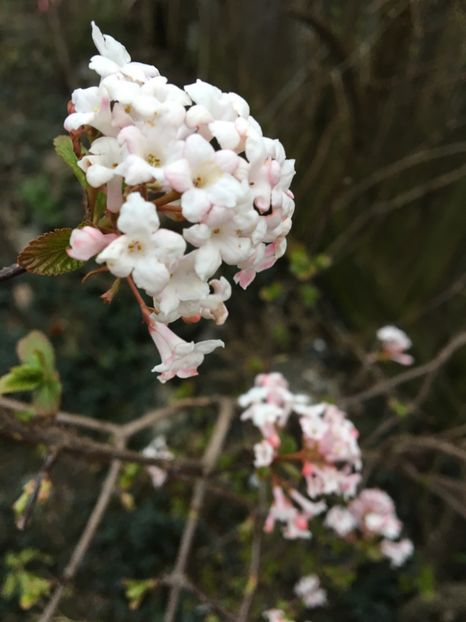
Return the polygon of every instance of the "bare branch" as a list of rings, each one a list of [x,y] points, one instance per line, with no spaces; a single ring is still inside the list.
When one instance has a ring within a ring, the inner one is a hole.
[[[349,227],[331,243],[326,252],[332,256],[341,252],[352,238],[359,233],[372,218],[376,216],[381,216],[406,206],[431,193],[453,184],[466,176],[466,165],[463,165],[416,186],[392,198],[374,203],[370,209],[362,211],[359,216],[355,218]]]
[[[91,459],[102,462],[110,462],[117,459],[126,462],[132,462],[147,465],[157,465],[162,467],[170,473],[182,473],[186,476],[197,477],[201,469],[200,462],[192,460],[181,460],[175,461],[156,458],[146,456],[139,452],[117,447],[110,444],[97,442],[78,434],[74,431],[70,432],[57,425],[51,419],[40,418],[24,423],[10,413],[0,409],[0,437],[4,437],[16,442],[36,445],[40,443],[64,453],[72,454],[82,458]]]
[[[381,381],[370,388],[338,401],[343,408],[366,401],[374,397],[388,393],[395,388],[403,384],[435,371],[447,362],[452,355],[459,349],[466,345],[466,330],[456,335],[432,360],[427,363],[408,370],[389,379]]]
[[[439,497],[457,513],[461,516],[466,519],[466,505],[463,499],[458,498],[457,492],[452,493],[443,485],[438,482],[435,477],[432,477],[428,474],[421,474],[412,464],[404,464],[402,471],[411,479],[417,483],[421,484],[429,490],[433,494]]]
[[[92,542],[109,505],[121,467],[121,462],[117,460],[111,464],[95,505],[78,542],[64,571],[62,580],[55,590],[47,606],[38,622],[51,622],[55,612],[63,596],[66,583],[73,579]],[[117,442],[117,446],[122,449],[124,446],[124,441],[120,438]]]
[[[350,188],[343,196],[339,198],[335,206],[336,212],[349,206],[353,200],[371,188],[392,177],[399,174],[408,169],[417,165],[438,159],[466,153],[466,142],[458,142],[442,146],[421,150],[406,156],[393,163],[383,167],[377,170]]]
[[[58,451],[54,450],[50,450],[46,455],[41,468],[34,481],[34,487],[24,511],[16,521],[16,525],[19,530],[25,530],[30,521],[41,490],[42,482],[49,476],[50,472],[58,457]]]
[[[56,422],[96,431],[108,434],[118,434],[120,430],[120,426],[107,421],[95,419],[91,417],[60,411],[59,411],[55,418]],[[18,412],[31,410],[31,405],[27,403],[12,399],[0,396],[0,406],[14,412]]]
[[[224,399],[220,404],[220,413],[203,458],[203,477],[196,480],[191,501],[188,517],[181,541],[174,570],[171,576],[175,578],[184,578],[187,565],[199,519],[200,511],[204,501],[207,490],[207,478],[214,468],[228,432],[234,412],[233,401]],[[164,618],[164,622],[174,622],[178,606],[181,590],[181,585],[178,581],[171,589]]]
[[[205,396],[200,397],[189,398],[178,401],[174,404],[158,409],[152,410],[141,417],[121,426],[121,431],[124,436],[128,438],[133,436],[139,432],[152,426],[160,420],[186,408],[209,406],[216,404],[225,399],[218,396]]]
[[[202,603],[208,606],[219,614],[224,618],[232,622],[235,622],[236,618],[233,614],[228,611],[219,603],[207,595],[187,577],[180,576],[176,577],[170,574],[170,576],[164,577],[158,581],[161,585],[166,585],[173,588],[177,587],[182,590],[185,590],[191,593]]]
[[[255,517],[254,530],[251,548],[251,556],[247,582],[245,587],[244,594],[237,620],[240,622],[247,622],[249,618],[249,614],[258,585],[263,532],[263,520],[262,511],[259,511]]]
[[[4,267],[0,269],[0,282],[9,280],[26,272],[26,270],[17,264],[12,264],[12,265]]]

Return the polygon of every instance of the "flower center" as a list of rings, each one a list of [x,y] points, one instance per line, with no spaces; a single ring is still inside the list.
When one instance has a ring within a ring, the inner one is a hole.
[[[143,246],[142,245],[139,241],[135,240],[134,240],[128,244],[128,249],[129,253],[141,252],[143,250]]]
[[[152,166],[156,167],[160,166],[161,162],[161,161],[155,154],[151,153],[149,153],[146,158],[146,161]]]
[[[201,176],[197,176],[194,180],[193,182],[194,186],[198,188],[203,186],[204,184],[204,180]]]

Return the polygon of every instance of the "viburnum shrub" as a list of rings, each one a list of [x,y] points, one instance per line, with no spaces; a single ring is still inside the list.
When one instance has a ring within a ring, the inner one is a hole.
[[[73,270],[94,258],[97,264],[85,277],[104,272],[113,279],[102,298],[110,304],[124,279],[133,294],[162,361],[154,367],[160,381],[195,376],[206,354],[225,344],[218,338],[197,343],[184,341],[169,326],[179,320],[191,324],[206,319],[222,325],[229,315],[225,305],[233,289],[223,272],[226,265],[235,267],[233,282],[246,289],[258,273],[271,267],[284,253],[295,204],[290,187],[295,168],[279,141],[264,136],[246,101],[235,93],[226,93],[200,79],[182,89],[168,82],[154,66],[132,61],[124,46],[92,24],[92,35],[99,54],[92,57],[89,66],[101,77],[98,85],[73,91],[64,126],[70,135],[55,139],[56,152],[70,165],[84,191],[84,216],[77,228],[53,230],[30,242],[17,259],[22,268],[37,274],[54,275]],[[311,540],[316,528],[356,551],[359,558],[388,559],[393,567],[401,565],[413,552],[410,540],[400,540],[402,526],[390,497],[382,490],[364,488],[358,492],[363,464],[356,426],[334,403],[314,403],[310,396],[293,393],[282,373],[258,374],[253,388],[239,398],[242,420],[258,428],[261,437],[250,452],[256,470],[251,484],[269,492],[268,509],[261,518],[261,528],[270,539],[279,528],[286,540]],[[61,390],[52,347],[45,337],[36,331],[17,344],[21,363],[0,380],[0,393],[32,391],[32,410],[22,414],[24,419],[40,414],[52,416],[58,412]],[[287,609],[267,609],[262,615],[270,622],[284,622],[301,607],[311,608],[327,604],[327,593],[318,576],[306,569],[294,588],[298,600]],[[400,329],[389,325],[378,331],[379,349],[367,357],[370,362],[389,360],[408,365],[414,360],[405,353],[412,343]],[[145,467],[154,487],[164,486],[176,457],[159,435],[141,452],[144,458],[162,462]],[[127,583],[133,603],[139,603],[146,591],[158,584],[152,579]],[[17,513],[22,521],[31,496],[40,501],[45,495],[26,489]],[[133,467],[124,472],[123,492],[139,471]],[[247,588],[241,621],[246,619],[250,605]],[[126,495],[126,506],[132,505],[131,496]]]

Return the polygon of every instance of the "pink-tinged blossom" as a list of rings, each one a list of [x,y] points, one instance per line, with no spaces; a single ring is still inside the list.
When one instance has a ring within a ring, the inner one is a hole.
[[[122,146],[124,157],[115,172],[123,176],[127,184],[134,185],[149,182],[158,182],[161,188],[165,183],[165,175],[166,167],[172,162],[178,161],[183,152],[184,143],[177,138],[177,128],[165,123],[158,123],[153,127],[135,126],[130,125],[122,129],[117,139]]]
[[[273,445],[266,440],[263,441],[254,445],[254,466],[257,468],[266,467],[270,465],[273,461],[275,454],[275,449]]]
[[[244,290],[248,287],[256,277],[256,274],[272,267],[279,258],[283,256],[286,250],[286,242],[285,238],[278,238],[270,244],[261,243],[257,246],[249,257],[244,262],[239,262],[238,266],[242,269],[234,275],[234,281],[240,285]]]
[[[241,194],[241,184],[233,175],[239,164],[239,156],[232,151],[226,150],[215,151],[212,145],[197,133],[187,137],[182,158],[165,168],[165,176],[168,183],[174,190],[182,193],[181,204],[184,217],[189,221],[194,223],[199,222],[206,216],[213,205],[231,208],[235,206]]]
[[[283,216],[287,217],[292,215],[294,208],[293,196],[288,190],[295,172],[293,160],[287,160],[284,149],[280,141],[261,137],[253,134],[246,143],[246,156],[251,164],[251,168],[248,177],[251,185],[255,206],[262,212],[266,212],[271,206],[275,207],[284,208]]]
[[[186,246],[184,239],[178,234],[169,230],[159,228],[159,218],[154,205],[144,200],[139,193],[131,193],[122,207],[118,221],[118,228],[123,234],[116,239],[97,256],[97,263],[106,263],[110,271],[116,276],[122,278],[132,275],[137,286],[143,288],[149,295],[156,296],[168,282],[170,277],[169,269],[184,253]]]
[[[411,341],[404,331],[392,325],[388,325],[381,328],[377,331],[377,337],[381,345],[382,351],[382,355],[386,358],[405,366],[412,365],[415,359],[404,351],[408,350],[412,345]]]
[[[158,436],[153,439],[149,445],[145,447],[142,453],[145,457],[156,458],[162,460],[172,460],[174,456],[167,446],[165,436]],[[149,475],[154,488],[160,488],[165,482],[168,475],[166,470],[156,465],[150,465],[145,468]]]
[[[112,119],[111,102],[109,94],[104,88],[98,87],[90,87],[86,89],[76,89],[72,94],[72,103],[74,111],[65,119],[64,126],[67,131],[73,131],[88,125],[96,129],[103,134],[107,136],[117,136],[119,129],[113,126]]]
[[[67,250],[67,254],[74,259],[82,261],[86,261],[100,252],[113,241],[118,237],[114,234],[103,234],[100,230],[90,226],[86,226],[82,228],[78,228],[73,230],[70,237],[70,246]]]
[[[100,54],[92,57],[88,66],[102,77],[116,73],[120,73],[128,78],[142,82],[151,77],[159,76],[158,70],[153,66],[137,62],[131,62],[131,57],[124,46],[109,35],[103,34],[93,21],[92,23],[92,37],[95,45]]]
[[[250,238],[246,234],[242,235],[239,223],[236,218],[227,218],[223,222],[219,222],[216,227],[212,227],[205,223],[193,225],[188,229],[183,229],[183,235],[188,242],[199,248],[196,258],[195,269],[200,278],[205,279],[213,275],[221,265],[223,261],[230,265],[235,265],[250,252],[251,244]]]
[[[283,536],[287,539],[310,539],[312,535],[308,525],[310,520],[325,510],[326,506],[324,502],[314,503],[307,499],[296,490],[292,489],[288,497],[282,487],[278,486],[274,486],[272,491],[274,499],[264,525],[264,531],[268,533],[272,532],[277,522],[283,523]],[[291,502],[295,500],[296,506]]]
[[[263,530],[269,533],[273,531],[276,522],[284,522],[286,523],[294,519],[297,513],[296,509],[286,496],[283,490],[280,486],[274,486],[272,491],[274,500],[270,508]]]
[[[215,136],[222,149],[232,149],[239,152],[244,150],[245,142],[250,133],[262,134],[259,124],[250,116],[249,106],[245,100],[235,93],[222,93],[217,87],[198,79],[196,83],[185,86],[185,90],[196,104],[187,112],[187,124],[198,132],[209,141]]]
[[[223,341],[219,340],[207,340],[196,343],[192,342],[187,342],[179,337],[165,325],[154,320],[150,330],[150,334],[159,352],[161,359],[161,363],[153,368],[151,371],[159,373],[158,380],[163,383],[176,376],[180,378],[186,378],[198,375],[198,368],[202,363],[206,355],[219,347],[224,347]]]
[[[348,508],[358,522],[358,527],[364,534],[369,535],[381,536],[390,539],[395,539],[400,535],[402,524],[396,515],[395,504],[389,495],[382,490],[378,489],[365,489],[349,504]]]
[[[192,251],[180,259],[172,272],[168,283],[159,295],[154,300],[154,306],[157,310],[157,320],[166,323],[170,323],[182,317],[193,317],[198,315],[205,318],[214,320],[216,324],[220,325],[224,323],[228,315],[224,302],[231,297],[231,286],[224,277],[207,282],[199,277],[194,268],[197,251]]]
[[[333,530],[341,537],[345,537],[353,531],[357,526],[357,522],[354,516],[347,508],[340,506],[334,506],[328,512],[325,519],[325,525]]]
[[[319,607],[327,604],[327,592],[321,587],[319,578],[315,575],[309,575],[301,578],[294,588],[295,593],[303,602],[306,607],[311,608]]]
[[[102,137],[95,140],[92,144],[87,154],[78,162],[78,166],[86,173],[86,178],[89,184],[95,188],[97,188],[109,182],[115,175],[115,170],[118,166],[122,158],[121,150],[120,146],[115,138],[107,137]],[[123,182],[120,177],[120,184]]]
[[[404,539],[398,542],[393,542],[392,540],[384,539],[380,545],[380,549],[383,555],[389,559],[392,567],[396,568],[402,566],[408,558],[412,556],[414,549],[413,543],[408,539]]]

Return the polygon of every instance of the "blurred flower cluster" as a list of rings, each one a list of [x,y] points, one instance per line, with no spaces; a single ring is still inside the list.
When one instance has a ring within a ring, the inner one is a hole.
[[[282,464],[286,462],[299,465],[307,496],[303,495],[295,486],[284,485],[278,473],[272,472],[273,492],[274,499],[265,526],[266,531],[272,531],[276,522],[285,523],[284,536],[289,539],[312,537],[308,525],[309,520],[328,509],[322,497],[338,494],[346,498],[353,496],[360,481],[361,454],[357,440],[358,432],[345,413],[327,402],[311,406],[309,397],[291,393],[285,378],[279,373],[257,375],[254,388],[239,398],[240,405],[247,409],[242,413],[241,420],[251,420],[263,436],[263,440],[255,445],[255,466],[259,468]],[[291,418],[297,419],[299,434],[298,451],[280,453],[283,432]]]
[[[284,253],[294,207],[293,196],[289,188],[294,172],[294,161],[287,159],[281,142],[263,136],[261,127],[251,115],[247,102],[235,93],[224,93],[214,86],[200,80],[181,89],[167,81],[154,66],[132,61],[125,47],[110,36],[105,36],[93,22],[92,35],[99,54],[92,57],[89,65],[100,77],[100,85],[73,91],[65,128],[71,135],[79,166],[85,173],[88,186],[105,195],[105,212],[102,217],[72,231],[68,253],[72,258],[85,261],[93,257],[117,278],[129,278],[153,300],[150,330],[163,361],[155,368],[162,383],[175,375],[182,377],[194,376],[205,354],[224,344],[217,339],[196,344],[184,342],[165,326],[181,318],[192,323],[206,317],[221,325],[229,315],[224,303],[231,295],[231,285],[224,276],[214,277],[223,264],[236,266],[235,282],[245,289],[259,272],[268,268]],[[161,227],[161,216],[166,218],[167,226]]]
[[[325,515],[323,524],[351,544],[360,541],[377,550],[379,556],[388,558],[393,567],[402,565],[413,552],[413,545],[409,539],[399,540],[403,525],[397,516],[394,503],[388,494],[378,489],[364,489],[356,496],[362,466],[361,453],[358,443],[358,432],[345,413],[333,405],[326,403],[312,404],[308,396],[291,392],[287,381],[281,373],[258,374],[253,388],[239,398],[239,405],[245,409],[240,417],[244,421],[251,421],[261,432],[264,439],[254,446],[254,466],[259,469],[259,476],[270,481],[273,499],[264,525],[265,532],[272,532],[276,523],[283,523],[283,536],[287,539],[308,539],[312,537],[310,523],[317,515]],[[309,575],[301,578],[295,587],[295,592],[307,608],[326,604],[327,596],[316,575]],[[281,610],[270,610],[264,614],[270,620],[287,620]],[[336,497],[347,503],[332,505]],[[290,441],[295,447],[289,452]]]
[[[381,553],[390,560],[393,567],[401,566],[413,553],[413,543],[407,539],[396,541],[400,536],[403,525],[397,516],[394,502],[387,493],[379,489],[364,489],[359,494],[347,507],[337,506],[332,507],[326,516],[325,524],[336,532],[340,536],[352,540],[360,538],[377,543]]]

